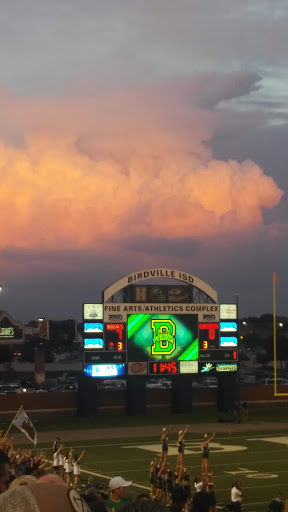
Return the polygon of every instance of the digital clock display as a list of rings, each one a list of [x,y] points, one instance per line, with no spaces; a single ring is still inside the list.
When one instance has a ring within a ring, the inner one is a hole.
[[[179,374],[179,365],[178,361],[168,362],[154,361],[156,362],[149,362],[148,371],[149,374],[152,375],[175,374]]]

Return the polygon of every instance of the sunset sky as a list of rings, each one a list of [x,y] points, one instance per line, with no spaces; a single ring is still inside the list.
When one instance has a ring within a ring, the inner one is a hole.
[[[0,18],[0,208],[2,223],[0,242],[0,281],[3,287],[0,307],[22,322],[41,316],[51,319],[81,318],[81,303],[100,301],[102,290],[113,281],[135,271],[155,267],[173,268],[189,272],[218,290],[220,302],[231,302],[239,295],[240,316],[256,316],[272,311],[272,272],[278,275],[277,314],[288,316],[287,297],[288,210],[287,205],[288,173],[288,0],[49,0],[17,0],[6,4]]]

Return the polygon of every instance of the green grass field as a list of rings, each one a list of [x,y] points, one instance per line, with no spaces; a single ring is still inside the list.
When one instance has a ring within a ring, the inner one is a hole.
[[[230,491],[232,482],[236,479],[241,480],[244,494],[243,507],[245,511],[262,511],[266,512],[269,501],[280,491],[288,498],[288,478],[287,455],[288,439],[283,432],[277,432],[277,425],[274,432],[242,433],[232,435],[226,434],[219,434],[211,445],[210,466],[213,471],[217,501],[217,505],[221,506],[230,501]],[[83,481],[89,476],[94,476],[95,480],[107,485],[111,476],[120,475],[129,480],[133,480],[134,485],[129,489],[129,495],[134,498],[140,493],[149,491],[148,475],[150,462],[160,450],[159,438],[144,438],[105,440],[92,442],[79,441],[71,444],[77,453],[85,448],[86,452],[81,465]],[[201,458],[201,440],[198,436],[187,435],[185,459],[185,466],[192,469],[191,480],[200,472]],[[174,468],[176,463],[176,435],[169,438],[169,452],[168,459],[170,468]],[[49,451],[52,446],[45,446]]]
[[[251,430],[239,432],[229,423],[222,425],[222,433],[217,435],[210,447],[210,468],[213,470],[217,503],[220,508],[230,501],[230,491],[232,483],[235,479],[241,480],[243,489],[243,509],[247,512],[267,512],[268,503],[280,490],[288,499],[288,437],[283,427],[288,418],[288,407],[283,406],[273,408],[249,409],[249,420]],[[216,420],[215,412],[209,410],[200,414],[170,415],[139,417],[111,416],[91,418],[58,418],[52,417],[39,419],[35,424],[38,432],[49,431],[73,430],[80,432],[85,429],[93,429],[109,427],[119,427],[123,437],[123,428],[151,425],[159,425],[159,435],[154,437],[105,439],[76,441],[68,444],[64,442],[66,449],[73,447],[76,454],[87,449],[81,465],[83,482],[90,476],[107,486],[110,477],[120,475],[129,480],[133,480],[133,485],[129,489],[129,494],[132,498],[143,492],[149,492],[149,466],[152,459],[159,454],[161,448],[159,440],[162,425],[174,424],[173,433],[169,435],[169,446],[168,463],[171,468],[175,468],[177,455],[176,448],[176,433],[180,425],[206,423],[211,424],[210,433],[213,429],[212,423]],[[187,433],[186,441],[185,466],[192,470],[191,479],[191,490],[193,490],[193,478],[200,473],[201,463],[201,434]],[[266,431],[264,426],[261,431],[255,429],[259,423],[266,420],[273,421],[274,428]],[[46,449],[48,458],[52,458],[52,442],[38,445],[36,449]],[[9,435],[15,435],[18,431],[13,427]],[[1,423],[0,428],[5,428],[7,421]],[[231,428],[233,434],[228,434]],[[30,445],[26,442],[25,447]]]

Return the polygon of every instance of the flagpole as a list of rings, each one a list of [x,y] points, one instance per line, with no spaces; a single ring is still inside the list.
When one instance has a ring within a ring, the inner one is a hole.
[[[16,420],[20,413],[23,408],[23,405],[21,405],[15,416],[7,430],[4,437],[6,438],[15,420]]]
[[[273,272],[273,317],[274,323],[273,330],[274,350],[274,397],[277,393],[277,362],[276,341],[276,272]]]

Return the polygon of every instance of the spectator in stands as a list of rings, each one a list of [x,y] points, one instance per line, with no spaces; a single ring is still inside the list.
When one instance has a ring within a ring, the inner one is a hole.
[[[216,498],[214,490],[214,486],[213,482],[208,482],[207,488],[206,491],[208,495],[209,505],[209,512],[216,512]]]
[[[211,501],[211,497],[204,487],[203,489],[195,493],[195,494],[192,501],[192,505],[190,511],[193,512],[208,512],[210,511]]]
[[[171,500],[170,511],[175,512],[181,512],[182,510],[185,506],[187,499],[187,495],[185,491],[182,487],[177,487],[179,488],[174,488],[171,494]]]
[[[23,475],[25,476],[21,476],[14,479],[9,486],[9,490],[14,488],[20,485],[25,485],[35,483],[37,482],[37,478],[32,475]]]
[[[166,506],[155,500],[138,500],[134,501],[130,501],[125,505],[121,508],[121,512],[166,512],[170,510]]]
[[[275,498],[270,502],[269,507],[269,512],[283,512],[284,508],[283,497],[282,493],[279,492],[276,498]]]
[[[10,469],[10,460],[7,454],[2,450],[0,450],[0,494],[5,492],[7,489],[9,481],[11,476]]]
[[[110,496],[106,502],[106,506],[113,512],[128,503],[128,499],[125,496],[127,487],[131,485],[133,481],[125,481],[121,476],[117,476],[112,478],[109,482],[109,488],[111,492]]]
[[[86,485],[86,490],[88,490],[90,488],[95,487],[94,482],[94,481],[93,477],[89,477]]]
[[[95,495],[91,494],[84,494],[83,496],[82,494],[82,499],[86,502],[92,512],[107,512],[108,510],[104,503]]]
[[[136,502],[141,502],[141,503],[145,502],[149,502],[151,501],[151,497],[147,494],[145,493],[141,493],[143,494],[138,495],[136,499]]]
[[[46,483],[35,483],[37,484],[20,485],[12,489],[7,491],[0,495],[0,508],[1,512],[51,512],[73,512],[77,511],[86,512],[91,512],[91,511],[79,494],[74,490],[67,490],[66,485],[58,485]]]

